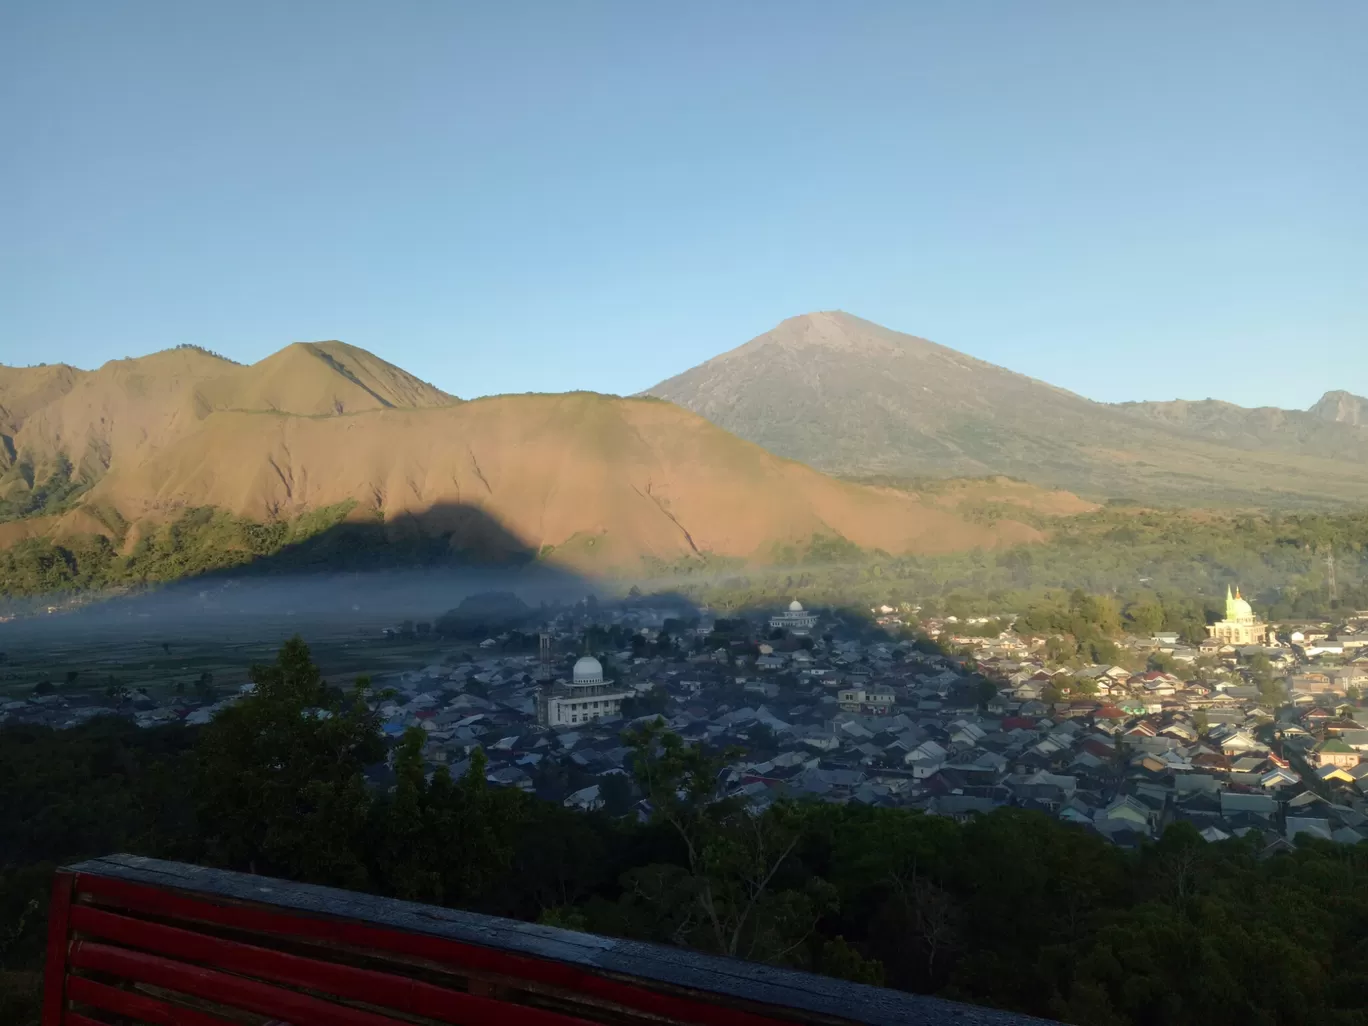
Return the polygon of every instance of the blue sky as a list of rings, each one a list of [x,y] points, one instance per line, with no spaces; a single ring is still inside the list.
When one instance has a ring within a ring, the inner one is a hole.
[[[800,312],[838,307],[1103,400],[1215,396],[1247,404],[1308,405],[1329,387],[1368,393],[1368,4],[1345,2],[943,3],[570,3],[45,1],[0,5],[0,363],[98,363],[191,341],[251,362],[291,341],[341,337],[460,395],[573,389],[631,393],[729,348]]]

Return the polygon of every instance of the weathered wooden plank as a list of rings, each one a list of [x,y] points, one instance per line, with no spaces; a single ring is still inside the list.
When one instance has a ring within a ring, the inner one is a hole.
[[[196,1009],[171,1004],[138,992],[122,989],[78,976],[73,976],[68,980],[67,995],[71,1002],[131,1017],[154,1026],[235,1026],[232,1022]],[[68,1023],[75,1013],[68,1012]]]
[[[850,1022],[784,1010],[777,1018],[773,1009],[755,1005],[755,1012],[737,998],[719,1002],[713,995],[615,974],[590,972],[581,966],[535,958],[431,935],[404,931],[346,919],[291,911],[255,902],[87,874],[77,874],[77,898],[150,915],[194,923],[197,928],[223,927],[279,942],[302,939],[371,954],[398,955],[457,973],[469,981],[479,981],[486,993],[503,992],[507,1001],[536,996],[552,998],[599,1021],[656,1021],[717,1026],[776,1026],[779,1020],[812,1023]],[[599,1012],[614,1013],[605,1019]]]
[[[295,1026],[406,1026],[401,1021],[392,1017],[327,1001],[279,987],[162,957],[79,939],[72,946],[68,964],[74,967],[104,973],[118,978],[147,983],[173,991],[219,1003],[228,1007],[284,1017]]]
[[[452,990],[405,977],[321,961],[167,925],[140,920],[78,905],[71,910],[71,927],[84,935],[120,942],[150,953],[202,964],[244,976],[370,1004],[462,1026],[497,1026],[507,1020],[509,1005],[491,998]],[[527,1026],[592,1026],[587,1020],[533,1008],[519,1008],[518,1019]]]
[[[715,1021],[727,1020],[726,1012],[745,1009],[792,1021],[866,1024],[872,1026],[1021,1026],[1042,1020],[784,969],[639,942],[610,938],[381,897],[127,855],[115,855],[69,867],[69,871],[94,878],[141,884],[202,897],[226,899],[331,921],[331,934],[345,940],[348,922],[390,934],[457,942],[469,954],[483,954],[483,964],[472,967],[493,972],[511,968],[511,975],[570,989],[631,1005],[634,994],[612,990],[612,985],[630,982],[666,996],[690,994],[717,1003]],[[409,947],[405,953],[421,956],[423,952]]]
[[[65,1009],[65,989],[69,926],[68,922],[75,878],[69,873],[57,873],[54,881],[49,911],[47,948],[45,962],[42,1026],[63,1026],[63,1016]]]

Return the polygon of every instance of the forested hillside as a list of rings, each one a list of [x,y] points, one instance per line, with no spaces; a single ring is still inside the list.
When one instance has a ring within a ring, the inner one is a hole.
[[[791,553],[791,560],[774,568],[681,568],[668,580],[672,588],[727,610],[770,606],[799,592],[814,604],[841,605],[916,604],[927,613],[988,614],[1020,610],[1050,592],[1084,591],[1110,595],[1121,605],[1162,599],[1174,607],[1194,604],[1197,621],[1203,622],[1203,602],[1218,603],[1227,585],[1238,585],[1269,619],[1327,615],[1341,609],[1368,609],[1368,514],[1231,514],[1112,506],[1096,512],[1039,523],[1051,535],[1046,543],[991,552],[979,550],[929,558],[897,557],[845,547],[815,547]],[[963,512],[987,519],[1002,514],[999,507],[989,506]],[[1334,593],[1329,586],[1328,561],[1333,555],[1336,571]],[[1030,519],[1018,509],[1013,515]]]

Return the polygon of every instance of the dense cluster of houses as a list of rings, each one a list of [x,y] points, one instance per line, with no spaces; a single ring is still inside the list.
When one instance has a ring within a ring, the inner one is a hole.
[[[727,789],[761,807],[785,798],[900,806],[960,818],[1006,806],[1035,809],[1126,844],[1137,844],[1182,819],[1212,840],[1255,831],[1270,847],[1291,844],[1302,834],[1352,842],[1368,836],[1368,734],[1345,709],[1365,667],[1321,665],[1300,643],[1259,647],[1284,682],[1284,700],[1272,703],[1239,667],[1251,652],[1214,652],[1217,667],[1168,672],[1107,666],[1051,667],[1041,656],[1043,638],[957,636],[939,624],[944,640],[966,648],[952,656],[925,644],[857,631],[833,622],[781,637],[762,619],[718,645],[705,618],[664,653],[603,652],[609,675],[640,698],[623,715],[556,730],[536,724],[536,700],[545,683],[536,656],[495,656],[418,670],[397,683],[399,697],[382,710],[393,735],[417,724],[427,731],[429,761],[462,770],[476,744],[487,753],[489,779],[589,809],[629,801],[628,757],[620,732],[633,720],[660,717],[684,739],[745,752],[722,777]],[[1177,638],[1131,639],[1139,654],[1162,652],[1193,668]],[[573,650],[583,624],[571,618],[555,626],[558,647]],[[638,632],[654,643],[660,618],[637,611]]]
[[[723,772],[722,786],[759,807],[787,798],[906,807],[960,819],[1005,806],[1034,809],[1129,846],[1157,837],[1171,822],[1188,822],[1210,841],[1252,832],[1272,850],[1309,836],[1351,843],[1368,837],[1368,729],[1356,722],[1358,690],[1368,684],[1368,619],[1333,626],[1301,625],[1257,650],[1187,648],[1171,635],[1128,640],[1132,663],[1161,652],[1177,670],[1050,666],[1045,640],[1004,632],[984,639],[953,620],[927,622],[942,644],[801,611],[814,622],[794,632],[763,617],[731,621],[722,637],[706,612],[662,639],[662,626],[679,612],[638,602],[561,612],[545,629],[542,651],[510,650],[511,633],[464,644],[453,642],[441,660],[375,682],[389,694],[376,705],[385,734],[396,741],[409,729],[422,729],[426,762],[463,774],[476,747],[484,751],[489,782],[523,789],[574,807],[630,813],[640,800],[631,787],[624,728],[659,716],[684,739],[745,752]],[[568,678],[590,625],[617,625],[633,646],[598,653],[607,683],[629,697],[607,714],[582,723],[550,725],[538,718],[539,696]],[[81,718],[45,697],[0,712],[30,718],[48,709],[56,726]],[[1257,653],[1277,675],[1277,693],[1253,680],[1246,664]],[[136,712],[142,723],[162,722],[167,716],[156,704]],[[206,722],[221,703],[191,712],[190,722]],[[392,771],[377,765],[372,780],[385,787]],[[897,612],[874,611],[891,628]]]

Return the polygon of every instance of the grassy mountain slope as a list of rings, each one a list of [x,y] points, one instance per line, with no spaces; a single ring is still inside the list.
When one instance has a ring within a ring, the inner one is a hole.
[[[1309,411],[1287,410],[1272,407],[1248,408],[1215,400],[1130,403],[1118,404],[1115,409],[1146,419],[1179,433],[1245,450],[1277,452],[1306,457],[1332,457],[1368,464],[1368,431],[1356,420],[1364,400],[1343,392],[1329,394]]]
[[[101,562],[92,580],[119,580],[119,559],[146,568],[159,580],[180,572],[179,545],[242,548],[241,553],[188,555],[184,572],[234,565],[263,554],[287,535],[293,545],[314,528],[415,551],[494,559],[542,557],[583,570],[635,570],[717,559],[773,563],[817,548],[928,554],[1040,541],[1044,516],[1078,501],[1073,496],[1005,496],[1016,484],[976,485],[963,495],[920,491],[904,482],[851,483],[774,455],[671,403],[587,394],[502,396],[461,403],[356,347],[337,343],[295,344],[247,368],[201,350],[183,348],[45,378],[28,370],[0,370],[0,392],[14,409],[7,436],[16,455],[0,524],[0,547],[25,546],[25,579],[71,582],[84,578],[55,564],[68,557],[43,546],[58,544]]]
[[[112,509],[126,522],[158,521],[190,506],[211,506],[253,519],[267,521],[355,499],[354,517],[382,518],[392,530],[453,534],[453,544],[467,544],[461,532],[475,510],[501,528],[511,544],[580,567],[605,568],[710,556],[765,560],[779,547],[838,537],[861,547],[896,552],[939,552],[1036,540],[1040,531],[1013,519],[980,524],[941,504],[906,492],[839,481],[737,439],[701,418],[670,404],[576,393],[496,397],[428,410],[377,410],[339,419],[228,412],[207,416],[200,430],[128,470],[110,473],[87,496],[92,507]]]
[[[79,378],[87,373],[63,364],[18,368],[0,367],[0,431],[10,434],[31,414],[56,400],[71,390]]]
[[[454,402],[453,398],[362,350],[337,342],[294,344],[251,366],[242,366],[194,347],[181,347],[138,358],[113,361],[90,373],[69,368],[0,368],[0,402],[8,413],[0,418],[0,450],[7,454],[0,479],[0,497],[9,498],[42,484],[68,460],[73,478],[88,484],[121,466],[132,466],[198,430],[204,418],[217,411],[235,410],[284,412],[312,417],[388,408],[441,406]]]
[[[1368,500],[1368,473],[1361,458],[1368,453],[1368,430],[1353,425],[1359,407],[1347,402],[1339,423],[1312,414],[1240,410],[1220,404],[1101,404],[922,339],[893,331],[840,311],[794,317],[750,342],[651,388],[647,394],[669,399],[770,450],[832,472],[855,475],[958,476],[1004,474],[1097,497],[1134,497],[1152,501],[1205,504],[1215,501],[1266,506],[1357,504]]]

